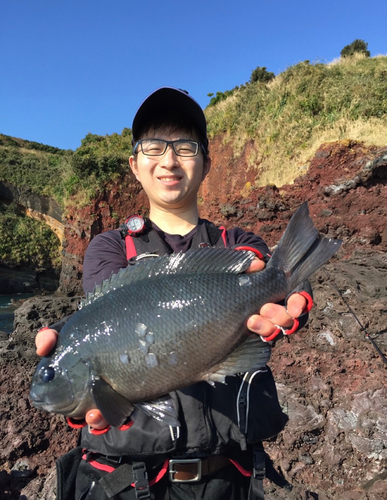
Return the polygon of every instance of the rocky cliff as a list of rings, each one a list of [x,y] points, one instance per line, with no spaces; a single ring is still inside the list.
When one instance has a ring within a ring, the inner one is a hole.
[[[247,171],[244,156],[233,159],[232,152],[218,139],[212,143],[213,168],[200,193],[201,215],[229,227],[236,225],[260,233],[271,247],[277,243],[296,207],[306,199],[316,226],[327,236],[343,238],[344,243],[337,256],[312,278],[315,301],[308,326],[301,332],[277,343],[271,362],[277,383],[281,402],[289,415],[289,424],[279,436],[265,445],[277,475],[277,481],[266,481],[267,499],[380,500],[387,498],[386,366],[369,339],[373,339],[384,353],[387,347],[385,321],[387,306],[387,231],[385,222],[387,209],[387,149],[367,148],[360,143],[347,142],[322,145],[301,176],[291,185],[254,188],[254,171]],[[83,253],[94,234],[113,227],[129,213],[146,211],[145,197],[129,173],[119,184],[111,186],[86,209],[69,208],[65,222],[64,262],[61,279],[62,296],[29,299],[17,311],[14,331],[10,339],[2,339],[0,373],[2,388],[0,415],[4,424],[0,432],[3,446],[0,455],[0,492],[2,499],[53,499],[55,487],[54,460],[76,443],[76,432],[69,429],[60,417],[47,415],[32,409],[28,399],[29,382],[38,358],[34,355],[33,340],[36,330],[75,309],[79,292]]]

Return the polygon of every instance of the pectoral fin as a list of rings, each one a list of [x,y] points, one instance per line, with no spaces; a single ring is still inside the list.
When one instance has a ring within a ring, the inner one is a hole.
[[[97,376],[92,376],[92,391],[94,399],[98,409],[100,410],[103,416],[109,423],[112,427],[120,427],[124,423],[134,410],[134,406],[125,398],[117,392],[103,379]]]

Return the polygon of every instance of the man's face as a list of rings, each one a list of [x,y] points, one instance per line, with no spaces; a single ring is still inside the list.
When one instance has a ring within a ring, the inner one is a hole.
[[[197,156],[190,157],[177,156],[170,144],[165,152],[162,156],[146,156],[139,147],[137,156],[131,156],[129,161],[131,168],[137,179],[142,185],[150,201],[151,208],[155,207],[165,210],[188,209],[197,204],[197,193],[201,183],[209,171],[210,158],[205,164],[200,146]],[[155,138],[170,141],[185,139],[199,141],[194,133],[189,133],[183,130],[178,130],[172,133],[165,129],[150,130],[141,139],[151,139]]]

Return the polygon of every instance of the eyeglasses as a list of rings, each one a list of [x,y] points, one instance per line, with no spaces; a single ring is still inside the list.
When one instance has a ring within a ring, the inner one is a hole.
[[[134,153],[138,153],[138,147],[141,146],[141,150],[145,156],[160,156],[164,155],[167,149],[168,145],[171,145],[175,154],[182,157],[193,157],[197,155],[199,150],[199,143],[196,141],[181,139],[173,141],[168,141],[160,139],[144,139],[137,142],[134,148]]]

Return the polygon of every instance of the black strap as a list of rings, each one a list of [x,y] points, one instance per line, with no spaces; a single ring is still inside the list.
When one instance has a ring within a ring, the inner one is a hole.
[[[78,470],[78,468],[82,458],[82,449],[80,445],[58,459],[56,463],[57,479],[57,500],[65,500],[75,498],[75,491],[76,477]]]
[[[146,500],[150,499],[150,489],[148,479],[148,475],[146,469],[145,463],[141,462],[136,462],[138,463],[133,463],[133,474],[135,478],[135,486],[136,498],[139,500]]]
[[[265,460],[265,453],[261,442],[254,446],[253,453],[253,470],[251,478],[248,500],[264,500],[263,480],[265,476],[266,469]]]
[[[103,489],[109,499],[113,497],[125,489],[133,483],[135,483],[135,488],[136,498],[139,500],[145,500],[150,499],[150,491],[147,473],[145,463],[141,462],[136,462],[132,465],[123,463],[112,472],[106,475],[99,480],[99,484]]]

